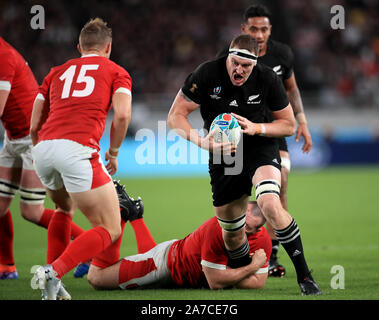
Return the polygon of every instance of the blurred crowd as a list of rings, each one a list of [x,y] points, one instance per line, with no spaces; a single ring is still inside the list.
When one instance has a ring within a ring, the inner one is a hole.
[[[378,63],[379,47],[379,2],[375,0],[312,0],[308,1],[298,0],[257,1],[235,0],[194,0],[190,1],[166,0],[128,0],[118,1],[92,0],[72,1],[56,0],[24,1],[0,0],[0,35],[20,52],[28,62],[40,83],[51,67],[79,55],[76,49],[78,35],[82,26],[92,17],[101,16],[113,30],[113,46],[111,58],[130,72],[133,79],[133,92],[135,97],[148,99],[161,94],[174,97],[188,73],[205,60],[211,59],[239,32],[244,9],[252,3],[265,3],[272,12],[273,38],[289,44],[295,53],[295,72],[298,84],[304,97],[313,97],[313,106],[320,108],[343,106],[349,104],[358,108],[379,109],[379,67]],[[29,11],[34,4],[42,5],[45,10],[45,30],[33,30],[29,24],[33,15]],[[329,9],[336,4],[342,5],[345,10],[345,30],[334,30],[329,23],[333,16]]]

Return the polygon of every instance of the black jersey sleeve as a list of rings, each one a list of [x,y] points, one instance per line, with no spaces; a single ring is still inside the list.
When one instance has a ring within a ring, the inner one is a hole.
[[[272,78],[270,82],[270,85],[268,89],[268,99],[267,104],[271,111],[278,111],[283,109],[288,106],[289,102],[287,96],[283,83],[279,77],[273,72],[272,73]]]
[[[204,98],[204,93],[203,95],[204,89],[204,81],[202,81],[203,77],[203,71],[200,65],[195,71],[188,75],[181,90],[186,96],[194,102],[198,104],[201,104]]]
[[[285,45],[282,50],[282,56],[284,68],[283,73],[283,80],[287,80],[288,79],[292,76],[293,72],[294,64],[294,55],[292,50],[289,46]]]

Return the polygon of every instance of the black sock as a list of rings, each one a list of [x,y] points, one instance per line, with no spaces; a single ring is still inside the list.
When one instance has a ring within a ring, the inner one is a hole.
[[[249,254],[250,247],[249,246],[248,240],[246,239],[245,243],[240,247],[237,249],[232,251],[228,250],[227,251],[229,257],[229,261],[228,265],[232,268],[236,268],[241,267],[247,265],[251,262],[251,258]]]
[[[279,248],[279,241],[277,240],[273,240],[272,238],[271,242],[272,240],[272,250],[271,257],[269,257],[273,260],[277,259],[277,255]]]
[[[309,270],[305,258],[299,229],[294,219],[289,223],[291,224],[284,229],[280,230],[274,230],[277,238],[291,259],[293,263],[296,270],[298,283],[302,281],[309,276]]]

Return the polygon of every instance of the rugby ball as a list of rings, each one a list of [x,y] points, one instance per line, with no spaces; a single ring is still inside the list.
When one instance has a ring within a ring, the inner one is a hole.
[[[210,127],[210,132],[214,131],[213,138],[217,143],[228,142],[232,142],[235,146],[239,143],[241,136],[241,128],[236,118],[229,113],[222,113],[215,118],[212,123]]]

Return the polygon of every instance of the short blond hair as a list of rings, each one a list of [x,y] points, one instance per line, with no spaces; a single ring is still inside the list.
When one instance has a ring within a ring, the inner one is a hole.
[[[102,50],[112,39],[112,29],[108,27],[106,22],[102,18],[97,17],[97,18],[92,19],[85,24],[80,33],[79,38],[79,43],[82,49],[87,51],[93,49]]]

